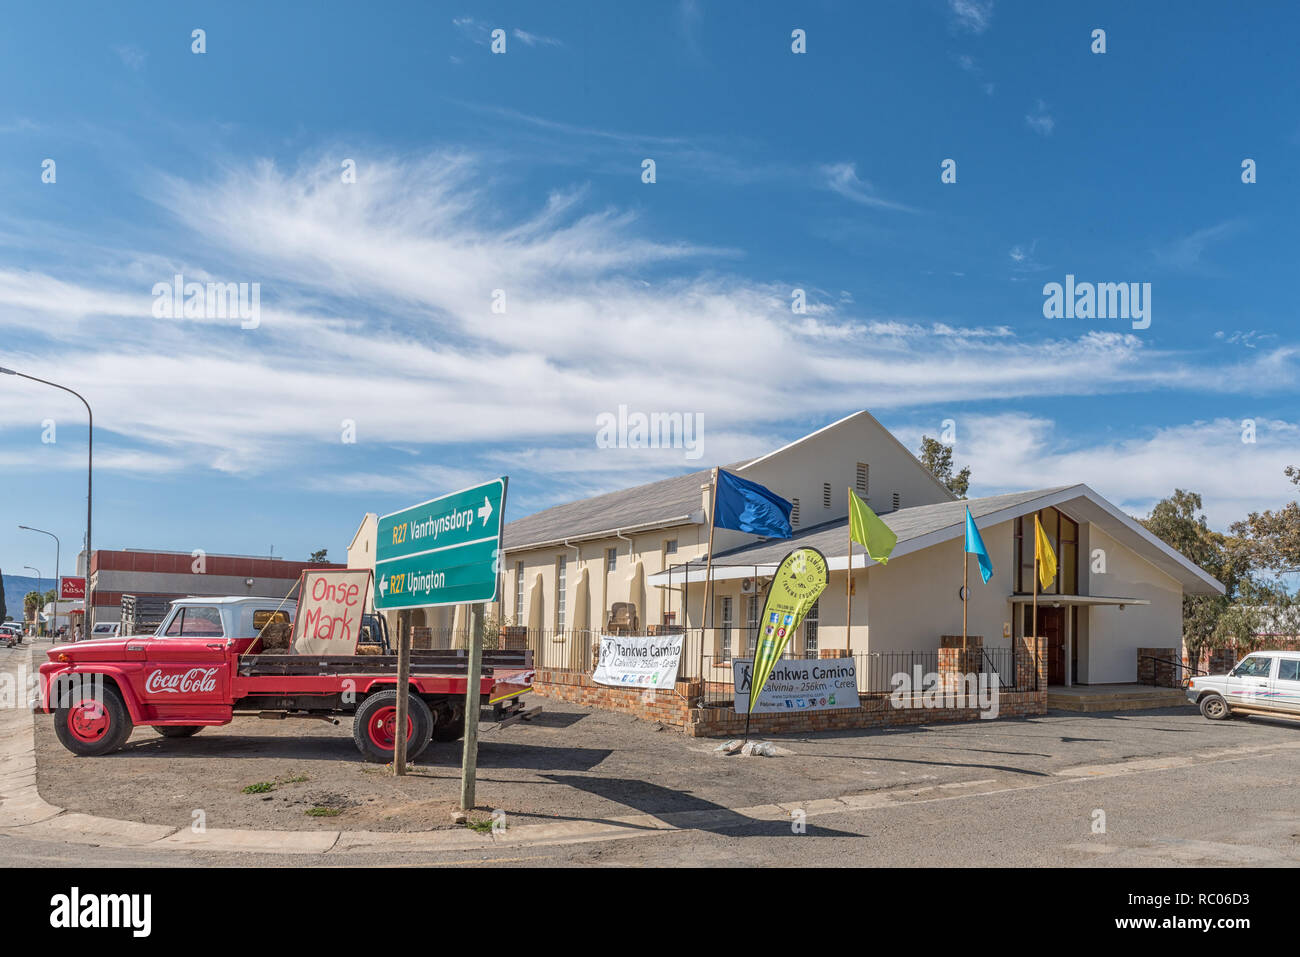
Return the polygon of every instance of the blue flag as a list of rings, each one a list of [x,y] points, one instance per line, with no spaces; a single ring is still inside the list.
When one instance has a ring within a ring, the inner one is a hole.
[[[991,560],[978,529],[967,506],[966,512],[965,551],[977,556],[983,582],[987,584],[993,573],[993,566]]]
[[[793,504],[764,487],[719,469],[717,483],[713,526],[741,531],[772,538],[789,538],[793,535],[789,519]]]

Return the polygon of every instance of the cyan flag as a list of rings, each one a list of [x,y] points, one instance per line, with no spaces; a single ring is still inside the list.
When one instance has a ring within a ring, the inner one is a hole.
[[[719,469],[718,474],[713,526],[751,533],[772,538],[789,538],[793,535],[789,519],[793,504],[764,487]]]
[[[965,551],[977,556],[983,582],[987,584],[993,573],[993,566],[991,560],[978,529],[967,506],[966,514]]]

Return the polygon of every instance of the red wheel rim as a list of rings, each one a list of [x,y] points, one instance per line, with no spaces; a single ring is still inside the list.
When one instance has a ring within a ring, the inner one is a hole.
[[[93,699],[81,699],[68,710],[67,726],[70,733],[79,740],[88,743],[94,743],[102,740],[109,730],[111,722],[106,709],[101,702]]]
[[[368,731],[370,738],[375,745],[384,750],[391,750],[395,749],[396,735],[397,711],[396,706],[388,706],[377,710],[371,717],[368,724]],[[411,741],[414,729],[412,717],[408,714],[407,723],[407,742]]]

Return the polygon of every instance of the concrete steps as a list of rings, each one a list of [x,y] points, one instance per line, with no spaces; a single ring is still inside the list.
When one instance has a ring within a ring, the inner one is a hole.
[[[1047,696],[1047,708],[1051,710],[1086,713],[1096,712],[1152,709],[1186,706],[1194,707],[1186,698],[1184,689],[1179,688],[1125,688],[1109,692],[1091,691],[1085,692],[1058,690],[1049,690]]]

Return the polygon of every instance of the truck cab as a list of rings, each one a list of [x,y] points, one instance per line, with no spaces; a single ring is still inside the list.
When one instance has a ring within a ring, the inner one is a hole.
[[[1212,720],[1222,720],[1240,714],[1251,714],[1277,717],[1300,718],[1300,651],[1269,650],[1253,652],[1245,657],[1225,675],[1195,676],[1188,682],[1187,697],[1199,707],[1204,716]]]

